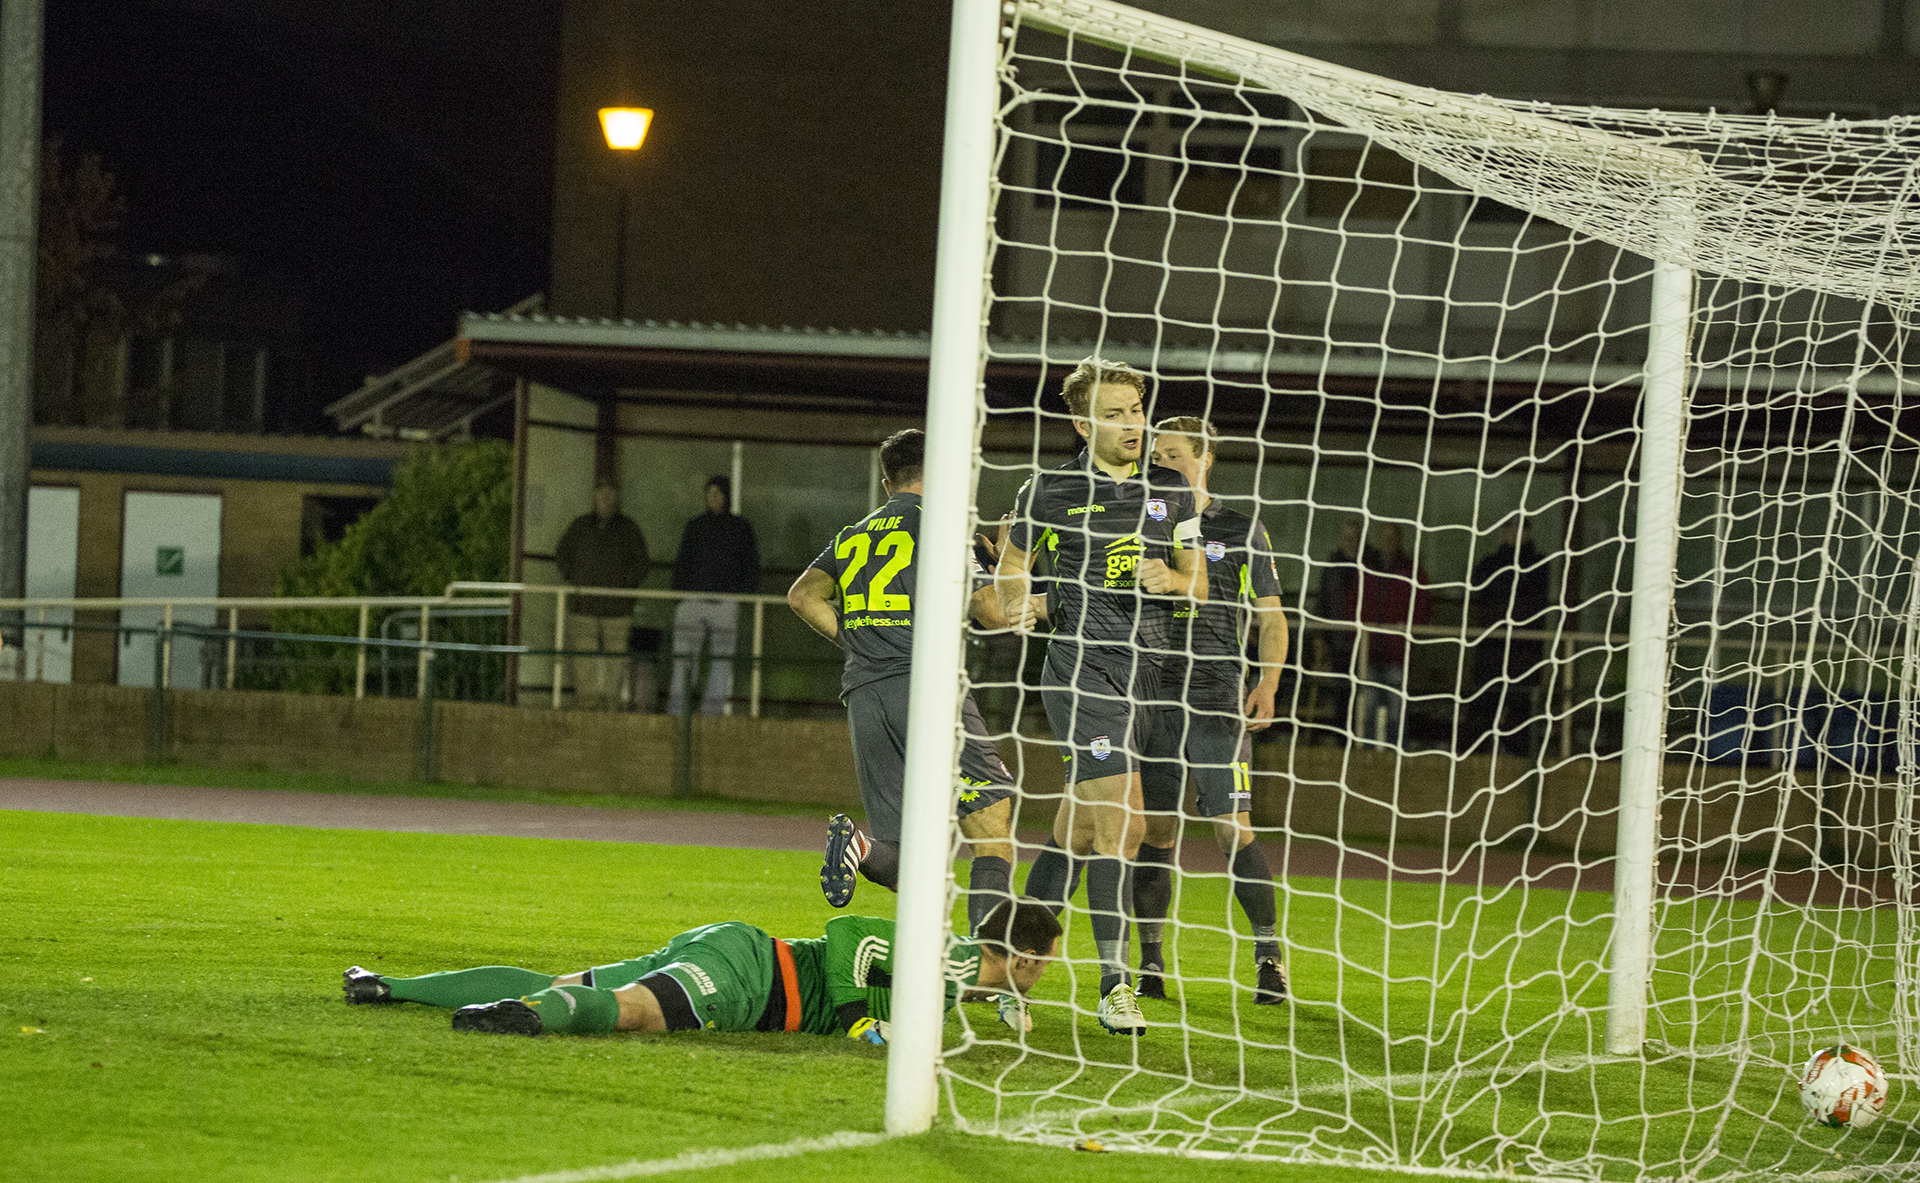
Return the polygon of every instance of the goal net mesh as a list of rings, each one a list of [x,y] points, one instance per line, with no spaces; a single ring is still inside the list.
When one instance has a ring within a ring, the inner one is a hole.
[[[1149,376],[1148,417],[1203,415],[1220,438],[1209,491],[1268,530],[1292,637],[1274,725],[1254,737],[1252,819],[1274,874],[1290,1000],[1255,1005],[1253,940],[1212,827],[1187,803],[1165,932],[1168,1000],[1144,1000],[1145,1036],[1110,1036],[1094,1022],[1098,973],[1083,889],[1068,907],[1064,955],[1035,993],[1029,1035],[968,1015],[949,1035],[940,1080],[959,1127],[1022,1140],[1432,1171],[1612,1178],[1899,1172],[1914,1165],[1915,935],[1910,905],[1920,434],[1901,374],[1918,296],[1920,130],[1909,120],[1846,122],[1547,106],[1409,87],[1094,0],[1021,0],[1005,10],[981,441],[975,457],[976,529],[990,536],[1026,480],[1079,450],[1059,384],[1083,356],[1125,362]],[[1612,889],[1653,260],[1692,272],[1685,429],[1671,612],[1645,1048],[1607,1053]],[[1045,629],[1029,638],[974,633],[969,685],[1022,781],[1020,851],[1030,861],[1061,798],[1061,764],[1037,692]],[[1875,1052],[1895,1082],[1887,1117],[1870,1129],[1837,1132],[1806,1121],[1794,1077],[1813,1049],[1843,1040]],[[1385,619],[1357,589],[1396,573],[1419,588]]]

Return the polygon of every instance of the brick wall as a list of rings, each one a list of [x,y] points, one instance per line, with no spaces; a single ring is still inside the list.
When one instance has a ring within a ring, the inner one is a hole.
[[[1283,742],[1256,746],[1254,823],[1299,834],[1450,848],[1525,841],[1535,825],[1543,841],[1589,859],[1607,856],[1614,845],[1619,765],[1579,759],[1544,772],[1520,759],[1417,753],[1399,759],[1368,750],[1292,746]],[[451,783],[509,785],[575,793],[671,796],[681,741],[680,720],[668,716],[585,712],[447,702],[436,704],[432,735],[436,778]],[[412,700],[335,698],[264,692],[172,691],[167,702],[167,755],[182,764],[319,771],[375,781],[414,780],[420,748],[420,704]],[[1853,824],[1851,858],[1864,864],[1885,864],[1897,785],[1869,778],[1833,777],[1824,786],[1807,772],[1670,765],[1660,825],[1664,837],[1760,857],[1783,840],[1783,862],[1802,863],[1820,846],[1820,811]],[[696,717],[692,737],[692,791],[700,796],[852,809],[858,796],[844,721]],[[0,754],[124,762],[145,761],[151,738],[151,691],[114,686],[0,682]],[[1001,747],[1025,794],[1018,821],[1023,830],[1048,826],[1061,791],[1062,765],[1051,742],[1023,737]]]

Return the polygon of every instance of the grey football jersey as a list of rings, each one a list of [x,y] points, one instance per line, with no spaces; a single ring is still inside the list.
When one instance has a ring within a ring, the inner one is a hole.
[[[907,673],[911,668],[913,604],[917,570],[917,541],[921,515],[921,495],[901,492],[866,517],[842,529],[810,565],[831,576],[839,588],[840,640],[844,655],[842,695],[866,683]]]

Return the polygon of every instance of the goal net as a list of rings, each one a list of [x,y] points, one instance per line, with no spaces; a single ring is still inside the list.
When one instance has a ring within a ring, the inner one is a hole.
[[[1273,725],[1253,737],[1251,820],[1273,873],[1289,999],[1257,1005],[1254,932],[1214,826],[1188,790],[1161,939],[1167,1000],[1143,999],[1144,1036],[1111,1036],[1095,1022],[1100,971],[1083,887],[1066,910],[1064,956],[1036,990],[1028,1035],[980,1019],[949,1027],[938,1079],[950,1117],[963,1130],[1041,1142],[1443,1172],[1610,1178],[1899,1173],[1919,1161],[1912,859],[1920,426],[1902,373],[1920,284],[1920,130],[1910,119],[1858,122],[1562,107],[1442,93],[1369,76],[1097,0],[1015,0],[1004,18],[974,525],[989,536],[1033,474],[1070,462],[1079,447],[1059,386],[1084,356],[1128,364],[1147,376],[1147,417],[1201,416],[1218,439],[1208,493],[1265,526],[1292,635]],[[974,634],[970,686],[1021,779],[1020,851],[1030,862],[1061,799],[1061,764],[1038,692],[1045,629],[1026,639]],[[1818,1128],[1801,1111],[1795,1074],[1814,1049],[1844,1040],[1875,1053],[1894,1081],[1887,1117],[1867,1130]]]

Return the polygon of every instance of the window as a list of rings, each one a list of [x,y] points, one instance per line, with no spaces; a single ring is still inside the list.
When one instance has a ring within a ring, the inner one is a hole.
[[[1415,202],[1416,169],[1407,159],[1376,147],[1314,146],[1306,152],[1306,214],[1312,218],[1397,221],[1406,216]]]
[[[346,529],[377,504],[377,497],[309,495],[303,498],[301,552],[303,557],[312,555],[322,544],[339,542],[343,537]]]
[[[1128,145],[1151,115],[1124,106],[1132,100],[1123,92],[1094,92],[1083,101],[1060,100],[1035,103],[1032,108],[1032,132],[1037,138],[1035,145],[1035,205],[1040,208],[1052,208],[1057,196],[1065,208],[1104,208],[1116,201],[1137,206],[1145,201],[1146,160],[1129,154]]]

